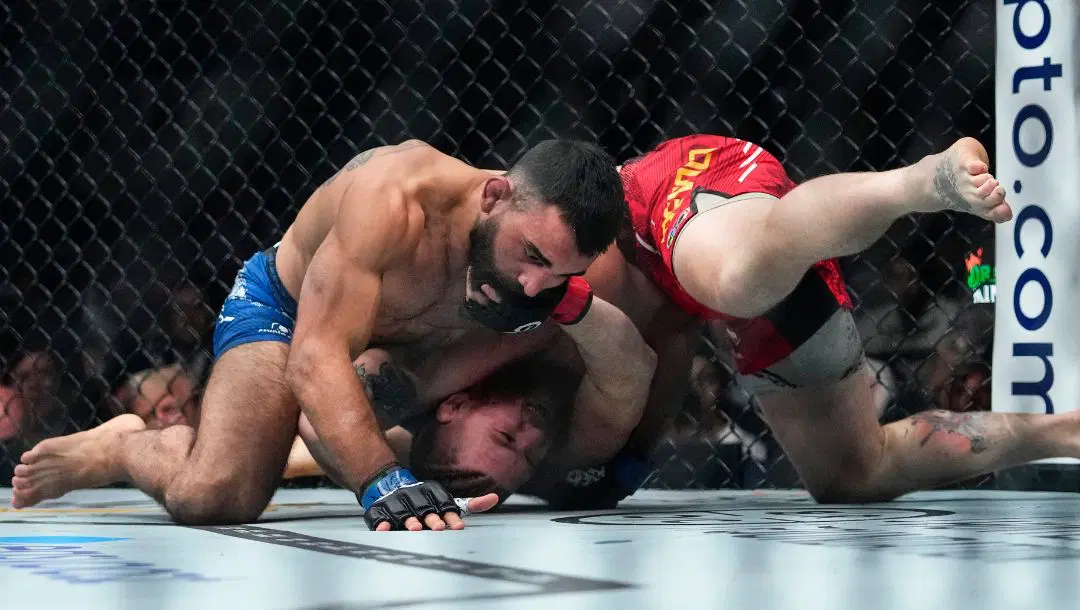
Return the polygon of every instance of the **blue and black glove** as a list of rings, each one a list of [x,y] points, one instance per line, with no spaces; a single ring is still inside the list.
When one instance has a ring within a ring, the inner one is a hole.
[[[624,449],[617,454],[608,464],[596,467],[573,469],[567,474],[566,478],[538,495],[549,503],[550,507],[556,510],[601,510],[612,509],[642,486],[655,471],[653,464],[647,459],[634,452]]]
[[[435,512],[441,516],[449,512],[460,514],[460,510],[453,496],[439,483],[431,481],[419,482],[410,471],[395,464],[391,464],[378,471],[362,488],[362,492],[357,493],[357,498],[364,510],[364,520],[372,531],[381,523],[388,522],[393,530],[405,530],[405,521],[414,516],[423,524],[426,516]]]

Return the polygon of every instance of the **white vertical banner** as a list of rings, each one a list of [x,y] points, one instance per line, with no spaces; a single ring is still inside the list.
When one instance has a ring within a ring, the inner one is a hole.
[[[996,227],[996,297],[992,395],[994,412],[1048,413],[1080,410],[1080,139],[1077,91],[1078,0],[996,0],[996,151],[992,158],[993,170],[1006,190],[1015,214],[1014,221]]]

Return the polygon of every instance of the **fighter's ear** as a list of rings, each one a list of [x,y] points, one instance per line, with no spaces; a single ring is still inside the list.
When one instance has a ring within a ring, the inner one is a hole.
[[[509,202],[512,198],[513,190],[513,186],[510,180],[504,176],[492,176],[485,182],[482,201],[481,208],[484,213],[491,213],[499,202]]]
[[[447,397],[438,407],[436,411],[436,419],[441,423],[448,423],[464,410],[469,400],[468,395],[464,392],[458,392]]]

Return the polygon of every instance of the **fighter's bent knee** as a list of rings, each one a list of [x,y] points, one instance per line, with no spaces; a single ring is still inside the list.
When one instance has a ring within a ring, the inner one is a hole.
[[[219,485],[199,482],[201,483],[174,485],[168,490],[165,497],[165,509],[173,520],[182,525],[231,525],[249,523],[257,520],[266,507],[266,503],[257,498],[241,497],[233,485]]]

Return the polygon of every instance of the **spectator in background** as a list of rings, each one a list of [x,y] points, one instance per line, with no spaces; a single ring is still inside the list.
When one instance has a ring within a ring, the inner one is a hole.
[[[184,280],[173,287],[170,304],[162,320],[162,324],[169,339],[170,347],[179,359],[189,364],[189,368],[199,369],[206,364],[202,362],[203,357],[208,356],[206,349],[207,341],[212,334],[215,314],[206,304],[201,290],[189,281]],[[195,370],[197,378],[201,371]]]
[[[990,390],[990,367],[983,363],[977,362],[966,364],[956,371],[949,381],[939,389],[936,407],[956,412],[975,411],[991,411]]]
[[[57,391],[57,372],[55,363],[49,355],[43,352],[31,352],[22,356],[11,370],[5,375],[0,384],[8,398],[5,413],[5,430],[11,429],[10,435],[0,435],[0,440],[7,440],[18,437],[28,441],[36,442],[50,435],[62,432],[56,425],[57,416],[63,415],[58,403]]]
[[[25,412],[22,396],[14,387],[0,384],[0,443],[14,439],[22,429]]]
[[[134,374],[123,384],[115,395],[122,413],[133,413],[142,418],[150,429],[161,429],[178,424],[197,427],[199,415],[199,396],[195,377],[177,363],[156,369],[148,369]]]
[[[60,401],[57,395],[58,375],[55,361],[46,352],[29,352],[21,355],[9,369],[3,371],[0,380],[0,485],[9,485],[14,467],[20,455],[43,439],[68,432],[66,412],[60,406]]]

